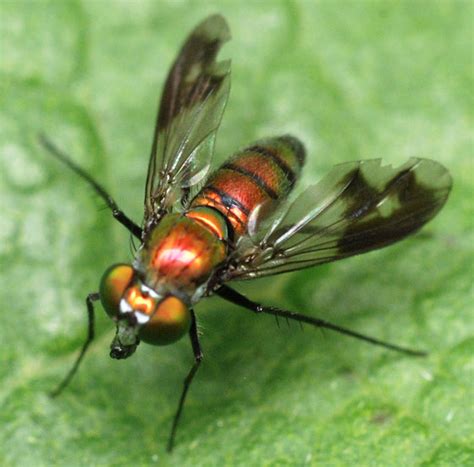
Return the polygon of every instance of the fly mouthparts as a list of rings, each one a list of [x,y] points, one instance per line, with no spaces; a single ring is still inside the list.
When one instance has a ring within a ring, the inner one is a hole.
[[[111,347],[110,353],[110,357],[114,359],[125,359],[131,356],[135,351],[137,347],[137,345],[136,344],[130,345],[125,346],[120,344],[115,344],[113,343]]]

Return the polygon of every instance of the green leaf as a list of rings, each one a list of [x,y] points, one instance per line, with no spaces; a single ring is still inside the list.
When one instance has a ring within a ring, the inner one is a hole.
[[[2,324],[0,332],[1,419],[0,458],[1,465],[424,465],[473,465],[473,405],[474,324],[472,319],[473,235],[473,113],[472,2],[257,2],[87,1],[2,1],[0,8],[0,200],[0,240]],[[36,136],[42,130],[106,187],[124,210],[140,223],[147,162],[156,105],[167,70],[186,34],[200,19],[220,10],[231,24],[233,40],[222,53],[233,60],[233,88],[217,143],[217,160],[260,137],[291,132],[304,139],[309,153],[302,183],[311,183],[337,162],[378,157],[398,165],[411,156],[432,158],[445,164],[453,174],[454,190],[444,210],[421,234],[388,249],[324,267],[238,285],[239,290],[260,301],[309,313],[370,335],[431,351],[428,359],[409,358],[328,332],[281,323],[279,328],[271,317],[255,316],[212,297],[197,307],[205,359],[191,390],[173,455],[164,451],[183,378],[193,361],[187,340],[167,348],[141,345],[134,357],[121,363],[107,358],[114,327],[98,305],[97,336],[74,382],[57,400],[46,395],[68,371],[86,334],[85,295],[96,290],[103,270],[114,262],[131,260],[128,235],[85,184],[41,149]]]

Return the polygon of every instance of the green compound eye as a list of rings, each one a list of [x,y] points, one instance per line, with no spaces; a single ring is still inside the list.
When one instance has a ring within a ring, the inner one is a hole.
[[[178,340],[189,331],[191,323],[191,313],[185,303],[178,298],[170,295],[159,303],[149,322],[144,325],[140,330],[139,335],[144,342],[155,345],[165,345],[170,344]]]
[[[132,279],[134,274],[134,270],[130,265],[124,264],[115,264],[106,270],[103,275],[100,284],[100,300],[107,314],[113,318],[119,314],[119,307],[120,301],[125,291]]]

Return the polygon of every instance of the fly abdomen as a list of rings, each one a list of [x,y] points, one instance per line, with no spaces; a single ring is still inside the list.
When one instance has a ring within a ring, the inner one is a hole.
[[[204,206],[211,206],[224,214],[233,228],[236,235],[242,235],[246,230],[249,217],[253,210],[260,205],[274,205],[286,197],[293,187],[301,171],[305,158],[305,149],[301,142],[294,137],[288,135],[262,140],[232,156],[228,161],[212,174],[206,184],[193,201],[191,207]]]

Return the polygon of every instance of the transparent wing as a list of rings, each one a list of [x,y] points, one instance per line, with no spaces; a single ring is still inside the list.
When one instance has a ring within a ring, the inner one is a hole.
[[[381,165],[381,160],[370,160],[337,165],[317,184],[310,187],[293,201],[289,202],[266,223],[260,224],[253,235],[248,235],[239,243],[224,280],[253,278],[291,271],[337,260],[387,246],[402,239],[419,229],[439,211],[446,201],[452,185],[452,181],[448,171],[440,164],[432,160],[412,158],[399,169]]]
[[[206,19],[189,35],[171,69],[166,81],[155,126],[145,191],[145,230],[151,225],[156,223],[163,214],[170,211],[174,202],[179,200],[187,190],[205,177],[209,169],[214,147],[215,134],[221,120],[230,89],[230,61],[216,62],[216,56],[223,43],[230,39],[230,32],[224,17],[214,14]]]

